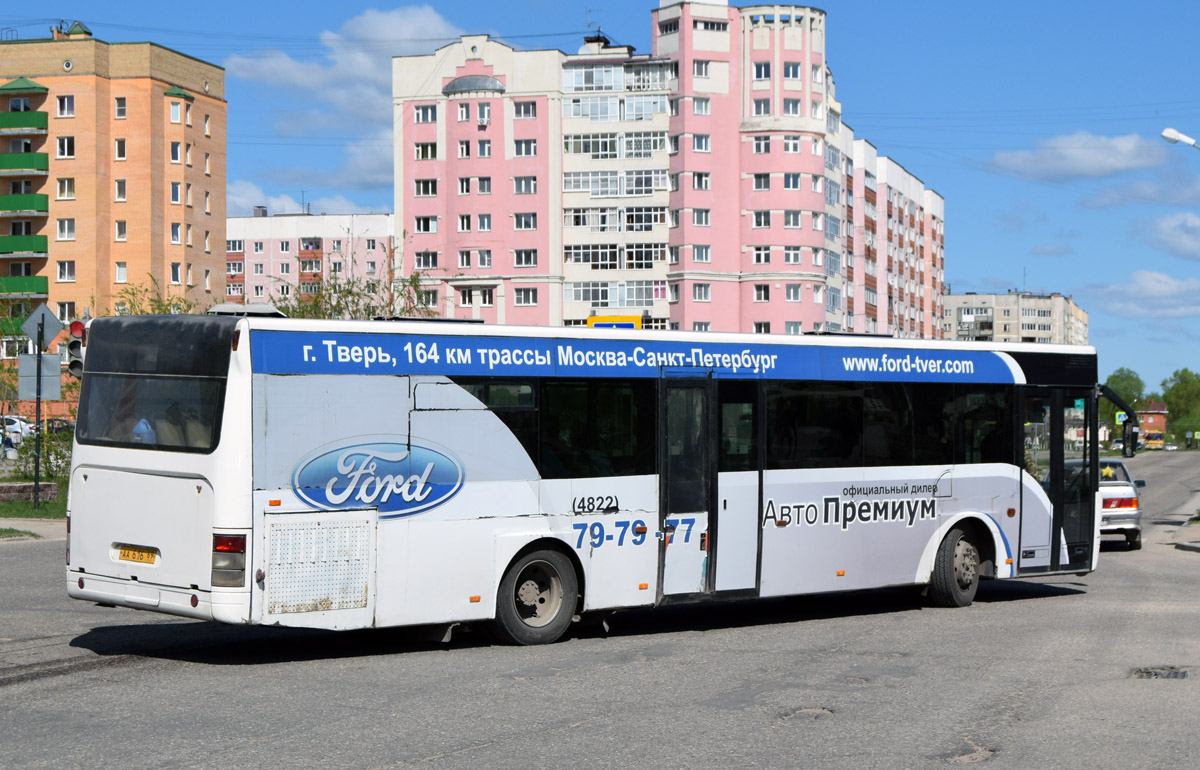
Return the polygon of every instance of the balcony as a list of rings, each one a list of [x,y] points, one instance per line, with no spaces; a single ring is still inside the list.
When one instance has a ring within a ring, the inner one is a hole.
[[[47,133],[48,117],[47,113],[42,111],[24,111],[20,112],[0,112],[0,136],[44,135]]]
[[[45,216],[48,212],[48,194],[11,194],[9,195],[0,195],[0,217],[12,217]]]
[[[34,152],[29,153],[8,153],[0,154],[0,176],[46,176],[48,169],[48,153]]]
[[[46,235],[0,235],[0,257],[39,258],[46,257],[48,240]]]
[[[19,298],[39,298],[44,299],[48,297],[48,278],[44,276],[24,276],[16,277],[11,276],[7,277],[0,277],[0,295],[8,299]]]

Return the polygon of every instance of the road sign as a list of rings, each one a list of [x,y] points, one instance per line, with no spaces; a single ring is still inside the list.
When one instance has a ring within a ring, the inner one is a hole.
[[[628,316],[592,316],[587,319],[587,326],[595,328],[617,328],[638,329],[642,329],[642,316],[630,315]]]
[[[43,328],[43,335],[41,343],[43,346],[59,334],[64,327],[62,323],[46,305],[42,303],[22,325],[22,329],[28,337],[36,343],[38,342],[38,327],[40,323]]]
[[[18,359],[18,400],[32,401],[38,398],[37,387],[37,371],[39,355],[35,354],[19,354]],[[60,358],[56,355],[44,355],[40,357],[42,373],[40,400],[59,400],[61,396],[61,367]]]
[[[1128,414],[1123,411],[1117,411],[1115,414],[1116,423],[1119,425],[1123,425],[1128,418]]]

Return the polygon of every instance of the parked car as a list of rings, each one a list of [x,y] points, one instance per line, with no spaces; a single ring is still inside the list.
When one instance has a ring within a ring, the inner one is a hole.
[[[75,422],[64,418],[53,417],[44,421],[47,435],[73,434],[75,429]],[[33,426],[32,430],[36,433],[41,430],[41,424]]]
[[[1110,449],[1114,451],[1120,451],[1124,449],[1124,442],[1123,438],[1117,438],[1112,441],[1110,445]]]
[[[12,415],[4,416],[4,432],[11,440],[14,446],[19,446],[23,443],[24,439],[30,436],[32,431],[32,427],[28,421],[18,416]]]
[[[1145,487],[1145,481],[1133,479],[1126,466],[1121,460],[1113,458],[1101,458],[1100,463],[1100,491],[1102,500],[1101,523],[1100,529],[1102,534],[1123,534],[1132,550],[1140,549],[1142,529],[1139,490]]]
[[[1179,451],[1179,445],[1173,442],[1169,442],[1164,444],[1164,451]]]

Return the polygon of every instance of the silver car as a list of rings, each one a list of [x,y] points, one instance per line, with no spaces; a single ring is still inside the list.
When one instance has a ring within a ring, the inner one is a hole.
[[[1100,529],[1102,534],[1123,534],[1131,550],[1140,550],[1142,529],[1139,490],[1145,486],[1145,480],[1134,480],[1123,462],[1117,459],[1103,458],[1100,462],[1100,491],[1102,500],[1101,523]]]

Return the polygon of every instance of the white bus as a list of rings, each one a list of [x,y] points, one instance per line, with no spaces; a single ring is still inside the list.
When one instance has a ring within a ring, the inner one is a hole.
[[[490,622],[504,639],[523,644],[553,642],[583,615],[634,607],[916,585],[937,605],[962,606],[972,602],[980,579],[1089,572],[1098,559],[1096,353],[1089,347],[928,342],[848,336],[784,337],[607,329],[495,327],[398,321],[355,322],[191,316],[98,318],[89,328],[68,502],[67,588],[77,599],[231,623],[339,629],[412,625]]]

